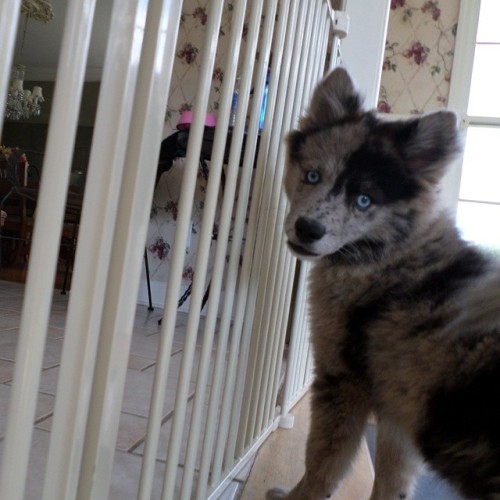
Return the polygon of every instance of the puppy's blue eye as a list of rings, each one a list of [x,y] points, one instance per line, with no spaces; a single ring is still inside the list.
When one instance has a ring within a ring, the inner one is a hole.
[[[362,194],[356,198],[356,206],[358,209],[363,211],[368,209],[371,205],[372,202],[370,197],[368,195]]]
[[[316,170],[310,170],[306,172],[305,179],[306,183],[313,185],[320,183],[321,177],[320,173]]]

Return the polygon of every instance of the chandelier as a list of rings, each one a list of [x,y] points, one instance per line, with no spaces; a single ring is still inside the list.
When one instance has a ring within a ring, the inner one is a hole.
[[[24,90],[23,85],[24,81],[25,65],[17,64],[12,73],[11,85],[8,91],[5,116],[9,119],[16,120],[25,119],[39,116],[41,112],[41,104],[44,100],[42,93],[42,88],[39,86],[34,86],[32,91],[28,90]]]
[[[17,64],[12,71],[11,83],[8,91],[5,116],[9,119],[14,120],[26,119],[39,116],[41,112],[41,105],[44,101],[41,86],[34,86],[32,91],[24,89],[24,84],[25,66],[21,64]],[[21,56],[23,50],[28,20],[31,18],[46,23],[53,19],[53,13],[51,3],[47,0],[22,0],[21,13],[26,16],[26,20],[23,35],[21,47]]]

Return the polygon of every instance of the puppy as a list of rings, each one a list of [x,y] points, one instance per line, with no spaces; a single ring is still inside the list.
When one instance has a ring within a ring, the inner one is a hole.
[[[305,475],[289,494],[277,488],[268,492],[268,499],[323,499],[332,496],[352,465],[370,412],[377,416],[377,452],[372,500],[411,499],[416,474],[424,461],[468,499],[500,499],[500,269],[494,260],[460,238],[453,220],[439,209],[438,185],[449,163],[462,151],[456,116],[446,110],[397,122],[383,121],[361,108],[361,99],[345,69],[337,68],[318,85],[308,111],[297,130],[290,132],[284,186],[290,204],[285,226],[289,249],[299,258],[314,261],[310,275],[309,292],[311,337],[315,358],[315,376],[312,388],[312,417],[307,446]]]

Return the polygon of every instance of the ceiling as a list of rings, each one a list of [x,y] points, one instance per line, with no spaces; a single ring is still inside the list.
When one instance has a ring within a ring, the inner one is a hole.
[[[25,79],[29,81],[54,81],[62,42],[64,24],[68,0],[51,0],[55,18],[47,24],[31,19],[26,23],[26,16],[20,16],[14,60],[14,64],[24,64],[26,68]],[[89,52],[86,74],[86,81],[99,81],[102,72],[107,36],[111,14],[113,0],[97,0],[94,18],[94,23]],[[24,45],[22,42],[24,33]]]

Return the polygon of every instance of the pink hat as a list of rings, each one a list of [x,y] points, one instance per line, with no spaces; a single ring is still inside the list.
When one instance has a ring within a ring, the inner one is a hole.
[[[183,111],[181,115],[177,124],[177,129],[183,131],[189,129],[191,124],[193,120],[193,112],[189,110]],[[205,126],[211,128],[215,128],[217,119],[213,113],[206,113]]]

